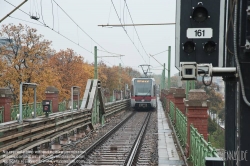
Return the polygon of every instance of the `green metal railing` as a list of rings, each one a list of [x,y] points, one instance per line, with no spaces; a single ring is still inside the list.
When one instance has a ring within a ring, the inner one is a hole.
[[[58,104],[59,113],[60,112],[61,112],[66,110],[66,101],[64,101]]]
[[[41,116],[44,115],[44,112],[43,112],[43,106],[42,106],[42,102],[38,102],[36,103],[36,114],[37,116]],[[52,110],[52,104],[50,106]],[[32,107],[32,108],[34,108]],[[32,110],[34,110],[32,109]]]
[[[167,100],[164,96],[162,100],[163,104],[162,105],[164,110],[166,111],[166,106]]]
[[[190,125],[190,151],[191,151],[189,159],[192,161],[193,165],[194,166],[205,166],[205,157],[219,157],[216,151],[211,145],[210,143],[206,141],[203,137],[198,131],[197,129],[192,126],[194,125]]]
[[[170,112],[170,116],[172,123],[174,121],[175,115],[175,106],[173,102],[171,101],[169,102]]]
[[[74,100],[73,103],[73,109],[77,109],[78,101],[76,100]],[[79,100],[79,105],[78,108],[80,108],[82,101],[83,100]]]
[[[22,107],[23,115],[23,119],[32,118],[32,113],[34,110],[34,103],[30,103],[28,104],[23,104]],[[11,120],[16,120],[17,116],[18,113],[19,115],[19,105],[15,105],[11,106]],[[36,116],[40,116],[44,115],[42,104],[42,102],[37,102],[36,105]],[[52,107],[52,101],[50,104],[51,112],[53,112]]]
[[[0,107],[0,123],[3,123],[4,121],[4,107]]]
[[[34,108],[33,105],[34,104],[24,104],[22,105],[23,115],[23,119],[28,118],[32,116],[32,112]],[[11,106],[11,120],[16,120],[17,116],[18,113],[19,115],[19,105],[15,105]]]
[[[110,96],[108,103],[109,102],[113,102],[114,98],[114,96]]]
[[[193,166],[205,166],[205,157],[215,157],[220,158],[216,151],[211,145],[210,143],[206,141],[203,137],[193,125],[190,125],[190,149],[189,147],[190,153],[189,160],[192,162]],[[162,102],[162,106],[166,112],[169,107],[169,116],[172,122],[175,120],[175,124],[173,123],[179,141],[182,147],[185,148],[187,142],[187,135],[188,137],[187,128],[188,128],[187,123],[187,117],[177,108],[176,108],[174,103],[170,101],[168,105],[167,100],[165,96],[163,96],[161,100]]]
[[[176,109],[176,126],[177,134],[179,135],[177,135],[182,147],[184,147],[186,145],[187,137],[187,119],[185,115],[183,115],[183,114],[177,107]]]
[[[32,113],[34,110],[34,104],[32,103],[28,103],[30,104],[24,104],[22,105],[23,115],[23,119],[30,118],[32,117]],[[15,105],[11,106],[11,120],[16,120],[17,116],[18,113],[19,115],[19,105]],[[36,105],[36,114],[37,116],[41,116],[44,115],[42,104],[42,102],[37,102]],[[65,111],[67,108],[67,102],[64,101],[64,102],[59,103],[58,106],[59,111]],[[4,122],[3,121],[3,112],[0,106],[0,123]],[[77,101],[74,101],[73,104],[73,108],[76,109],[77,103]],[[80,106],[83,100],[79,100],[79,108]],[[52,101],[50,107],[51,108],[51,112],[53,112],[52,107]],[[1,120],[2,118],[2,122]]]

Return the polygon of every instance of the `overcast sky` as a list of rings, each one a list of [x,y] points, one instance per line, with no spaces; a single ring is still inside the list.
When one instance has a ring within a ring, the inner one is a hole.
[[[124,4],[124,0],[113,0],[116,10],[114,8],[111,0],[54,0],[30,0],[20,7],[20,9],[34,16],[40,17],[39,21],[43,22],[47,25],[55,30],[55,32],[43,26],[38,22],[29,18],[29,16],[17,9],[11,16],[15,18],[7,17],[0,25],[12,23],[17,24],[21,23],[37,29],[39,34],[44,35],[44,38],[52,41],[52,48],[57,50],[70,48],[80,54],[90,63],[94,62],[94,57],[89,51],[93,52],[95,46],[102,50],[106,50],[110,52],[125,55],[123,58],[112,58],[108,57],[102,59],[108,66],[119,65],[120,62],[122,66],[129,66],[141,71],[138,65],[145,64],[150,64],[155,69],[162,69],[161,65],[151,57],[150,59],[148,54],[154,55],[161,52],[167,50],[170,45],[172,49],[171,54],[171,76],[178,72],[174,65],[175,59],[175,25],[147,26],[135,26],[142,44],[141,45],[136,34],[134,27],[125,27],[128,37],[122,27],[101,27],[97,25],[110,24],[120,24],[116,11],[121,19],[121,23],[132,24],[128,10]],[[175,23],[175,17],[176,1],[170,0],[126,0],[127,4],[134,23],[139,24],[168,23]],[[24,0],[0,0],[0,18],[2,18],[15,8],[6,2],[9,2],[17,6]],[[168,51],[154,56],[161,64],[168,63]],[[57,34],[57,31],[81,46],[80,47]],[[60,8],[61,7],[80,27],[79,29]],[[104,52],[98,51],[98,56],[113,56]],[[162,70],[151,70],[156,74],[161,74]],[[29,21],[37,24],[34,24],[25,22],[17,19]],[[85,34],[80,28],[82,28],[88,35]],[[57,7],[56,1],[60,7]],[[86,49],[85,51],[82,47]]]

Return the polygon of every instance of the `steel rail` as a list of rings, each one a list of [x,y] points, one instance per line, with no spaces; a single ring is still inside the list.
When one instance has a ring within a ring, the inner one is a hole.
[[[125,159],[126,166],[132,166],[134,162],[136,155],[138,152],[139,147],[143,139],[143,137],[144,135],[149,122],[151,114],[151,113],[152,112],[148,113],[147,117],[146,117],[141,129],[133,146],[131,149],[131,150],[126,160]]]
[[[72,166],[77,163],[79,163],[78,161],[85,158],[85,156],[91,152],[92,150],[98,146],[108,138],[115,132],[125,123],[134,115],[135,115],[136,112],[132,112],[134,113],[131,113],[128,117],[118,124],[112,129],[102,137],[100,138],[93,144],[89,147],[83,152],[74,159],[69,163],[68,162],[67,166]]]

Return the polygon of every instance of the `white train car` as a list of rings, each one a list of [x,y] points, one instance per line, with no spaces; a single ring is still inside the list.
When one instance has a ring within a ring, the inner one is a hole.
[[[137,110],[144,110],[155,109],[157,106],[157,93],[156,89],[157,89],[154,78],[133,78],[131,84],[131,107]]]

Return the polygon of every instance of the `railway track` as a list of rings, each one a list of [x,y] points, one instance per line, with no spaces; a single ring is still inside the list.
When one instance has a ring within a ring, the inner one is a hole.
[[[158,148],[157,150],[158,144],[158,136],[157,132],[158,132],[157,118],[157,114],[156,112],[152,112],[148,127],[147,128],[143,141],[140,147],[139,153],[137,157],[136,164],[138,166],[144,166],[148,165],[150,166],[154,166],[158,165]]]
[[[47,165],[56,166],[64,166],[68,164],[71,160],[77,157],[80,153],[85,151],[98,140],[106,133],[113,129],[113,127],[122,121],[131,114],[131,111],[122,111],[122,112],[113,117],[108,120],[104,126],[101,126],[95,130],[91,130],[87,129],[86,132],[87,130],[85,137],[76,141],[72,141],[67,144],[68,145],[63,145],[61,150],[57,152],[53,152],[53,153],[48,155],[41,160],[40,162],[33,164],[30,165],[35,166],[49,166]]]
[[[142,153],[138,152],[141,150],[146,151],[150,149],[144,147],[151,147],[146,144],[150,144],[154,146],[156,145],[152,143],[152,139],[148,139],[144,140],[145,134],[148,133],[152,135],[152,132],[146,132],[148,126],[150,122],[155,122],[151,118],[151,112],[134,112],[123,121],[118,124],[111,130],[102,137],[100,138],[93,144],[88,148],[67,164],[67,166],[90,165],[134,165],[138,162],[144,165],[150,165],[151,161],[151,150],[147,153]],[[142,162],[142,156],[149,159]],[[155,112],[152,114],[156,114]]]
[[[157,125],[156,112],[138,112],[124,111],[111,119],[107,125],[98,128],[94,130],[87,129],[83,138],[75,141],[71,141],[67,144],[62,146],[61,150],[55,151],[51,151],[52,153],[40,156],[40,161],[29,165],[36,166],[59,166],[98,165],[157,165],[157,133]],[[38,151],[43,151],[42,147],[39,147]],[[24,158],[28,159],[28,155],[24,154]],[[10,162],[8,165],[13,166]],[[50,146],[55,143],[52,142]]]

